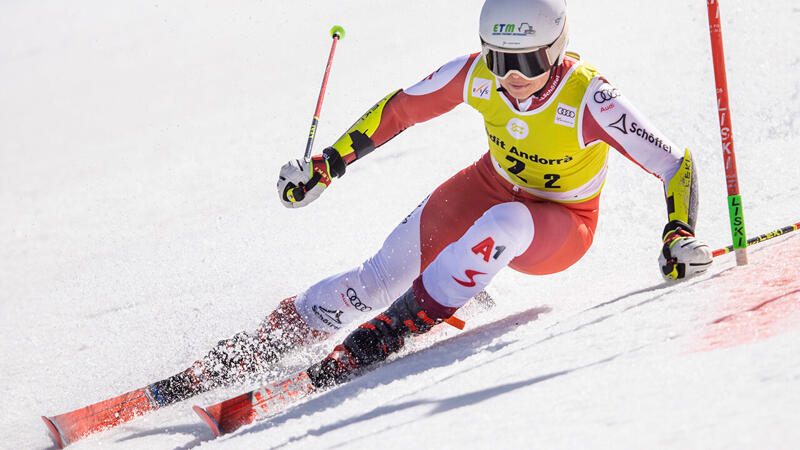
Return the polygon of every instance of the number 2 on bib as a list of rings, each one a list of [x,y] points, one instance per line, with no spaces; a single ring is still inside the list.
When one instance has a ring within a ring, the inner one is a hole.
[[[514,164],[506,170],[510,173],[514,175],[525,183],[527,183],[527,180],[519,175],[521,173],[525,170],[525,162],[511,156],[506,156],[506,160]],[[560,178],[560,174],[544,174],[544,178],[546,180],[544,187],[548,189],[561,189],[561,186],[556,184]]]
[[[562,187],[560,186],[555,183],[560,179],[560,175],[556,174],[545,174],[544,177],[548,181],[545,183],[545,187],[549,189],[558,189]]]

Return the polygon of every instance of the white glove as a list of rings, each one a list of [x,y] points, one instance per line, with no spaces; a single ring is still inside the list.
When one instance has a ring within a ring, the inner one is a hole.
[[[332,181],[330,166],[327,159],[322,155],[315,155],[310,161],[300,160],[289,161],[281,168],[277,185],[278,195],[283,205],[289,208],[296,208],[303,207],[316,200]]]
[[[659,263],[662,275],[668,280],[675,280],[693,277],[704,272],[711,266],[713,259],[710,247],[695,238],[691,227],[685,223],[678,221],[672,221],[665,227],[662,250],[659,256]]]

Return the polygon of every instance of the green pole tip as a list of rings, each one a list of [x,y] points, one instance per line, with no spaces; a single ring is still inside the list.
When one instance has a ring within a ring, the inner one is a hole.
[[[338,25],[336,25],[331,28],[330,33],[330,34],[332,38],[337,37],[340,39],[344,39],[345,35],[345,31],[344,28]]]

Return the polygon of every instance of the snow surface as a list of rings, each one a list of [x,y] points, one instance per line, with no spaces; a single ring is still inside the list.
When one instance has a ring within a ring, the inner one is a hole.
[[[0,5],[0,393],[3,400],[0,448],[44,448],[51,445],[39,416],[58,414],[136,388],[185,368],[220,339],[253,327],[283,298],[297,293],[316,280],[359,263],[378,248],[386,234],[439,183],[486,151],[481,117],[466,106],[407,131],[351,169],[317,202],[304,210],[284,210],[273,191],[280,165],[303,152],[329,45],[328,28],[341,23],[348,35],[338,46],[315,147],[327,146],[373,103],[393,89],[409,86],[450,59],[477,50],[477,19],[482,1],[372,2],[361,0],[111,2],[98,0],[4,0]],[[191,404],[211,405],[250,386],[210,393],[77,443],[74,448],[412,448],[555,448],[800,449],[800,327],[797,268],[800,235],[777,239],[753,249],[749,268],[736,268],[730,255],[719,258],[708,276],[678,285],[663,284],[655,264],[665,215],[660,183],[614,152],[595,243],[584,259],[562,274],[539,278],[503,271],[489,288],[498,307],[469,320],[465,332],[447,331],[412,346],[406,355],[345,386],[312,399],[285,415],[216,441],[190,409]],[[571,48],[600,69],[673,139],[692,148],[700,172],[701,202],[698,235],[716,248],[730,243],[705,1],[570,0]],[[749,234],[756,235],[799,220],[800,70],[799,5],[793,0],[759,3],[731,0],[723,3],[723,21],[739,171]],[[328,346],[288,362],[287,372],[304,366],[327,351]]]

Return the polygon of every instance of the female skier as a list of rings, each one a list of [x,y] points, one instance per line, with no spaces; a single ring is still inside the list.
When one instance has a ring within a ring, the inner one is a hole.
[[[256,332],[244,332],[222,342],[185,371],[135,391],[68,413],[43,419],[59,445],[222,385],[237,382],[272,368],[286,353],[323,340],[364,315],[384,311],[355,329],[324,359],[307,370],[306,390],[333,385],[401,348],[407,335],[426,333],[481,291],[504,266],[534,276],[563,271],[583,256],[591,244],[597,223],[599,198],[607,172],[607,158],[611,146],[662,181],[668,214],[658,261],[664,278],[672,280],[690,277],[707,270],[712,261],[710,248],[693,237],[698,205],[697,179],[691,155],[667,138],[593,67],[566,50],[569,26],[565,0],[485,0],[480,17],[481,52],[454,59],[408,89],[394,91],[373,106],[331,146],[308,161],[293,160],[282,167],[277,187],[281,203],[290,208],[302,207],[317,199],[347,168],[413,124],[429,120],[465,102],[484,117],[489,149],[481,158],[440,185],[391,233],[376,254],[355,268],[320,281],[297,296],[283,300]]]
[[[591,245],[598,218],[599,197],[606,176],[609,148],[615,149],[664,183],[667,219],[658,261],[664,277],[671,280],[691,277],[708,269],[712,261],[710,248],[693,237],[698,205],[697,179],[691,154],[666,137],[593,67],[566,49],[569,27],[565,0],[485,0],[480,17],[481,52],[454,59],[408,89],[394,91],[374,105],[332,145],[309,161],[293,160],[282,167],[277,187],[281,203],[290,208],[304,207],[319,197],[348,167],[411,126],[445,113],[464,102],[483,115],[489,148],[481,158],[440,185],[388,237],[377,253],[355,268],[320,281],[299,295],[284,300],[255,333],[241,333],[223,342],[189,370],[150,386],[167,404],[270,367],[287,351],[320,341],[368,313],[384,312],[356,328],[325,360],[309,369],[311,380],[317,387],[339,382],[356,369],[382,360],[402,346],[405,336],[423,333],[451,315],[481,290],[506,266],[525,274],[542,275],[563,271],[582,257]]]

